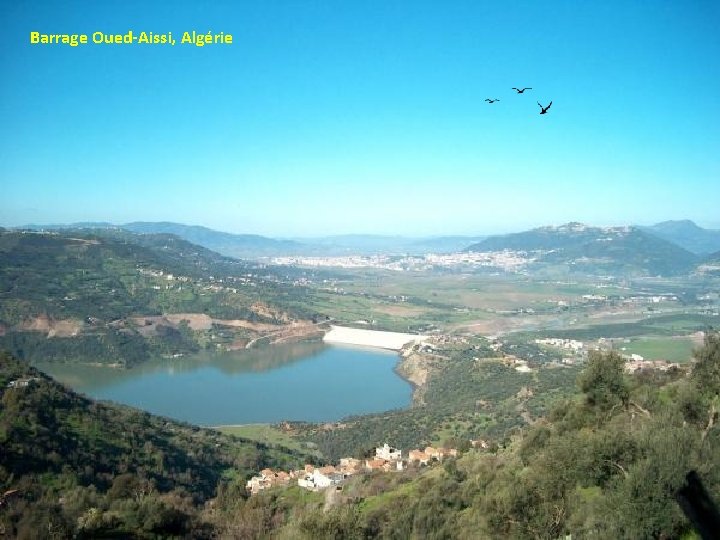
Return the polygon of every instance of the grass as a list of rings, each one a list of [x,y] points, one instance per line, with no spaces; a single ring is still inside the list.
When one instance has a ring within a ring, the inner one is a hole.
[[[222,426],[214,427],[219,431],[226,434],[238,436],[243,438],[273,446],[277,445],[296,450],[311,455],[320,457],[320,453],[316,450],[307,446],[307,444],[297,440],[280,430],[269,424],[248,424],[246,425]]]
[[[358,507],[361,513],[369,513],[380,507],[387,506],[393,499],[407,497],[412,499],[417,497],[418,485],[418,479],[402,484],[397,484],[391,489],[386,490],[376,495],[366,497],[360,502]],[[389,475],[398,473],[384,473]],[[397,481],[397,477],[391,479]]]
[[[677,338],[670,337],[666,338],[642,338],[632,341],[628,344],[622,346],[626,354],[637,354],[642,356],[648,360],[665,360],[671,362],[686,362],[690,360],[692,356],[693,344],[692,340],[688,338]]]

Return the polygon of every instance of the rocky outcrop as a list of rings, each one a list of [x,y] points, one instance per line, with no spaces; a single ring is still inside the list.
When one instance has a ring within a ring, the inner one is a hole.
[[[289,325],[281,327],[276,327],[275,331],[258,337],[252,340],[247,344],[246,348],[252,348],[259,345],[268,345],[284,343],[290,343],[314,339],[322,339],[326,330],[315,324],[308,322],[295,322]]]
[[[437,370],[444,357],[433,354],[416,352],[415,347],[402,351],[402,359],[396,368],[396,372],[411,383],[414,387],[413,396],[413,405],[424,405],[424,395],[428,379],[432,376],[433,371]]]
[[[292,320],[290,316],[285,312],[271,308],[265,304],[261,302],[256,302],[249,308],[256,314],[267,319],[273,319],[282,322],[287,323]]]

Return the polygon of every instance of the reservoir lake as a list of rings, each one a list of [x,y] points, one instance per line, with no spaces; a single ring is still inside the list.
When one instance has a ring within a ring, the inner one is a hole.
[[[205,426],[290,421],[335,421],[347,416],[407,407],[411,402],[412,386],[394,372],[399,357],[397,353],[376,349],[309,343],[299,343],[225,353],[201,353],[178,358],[152,360],[130,369],[121,369],[57,363],[36,363],[37,367],[77,391],[93,398],[129,405],[157,414]]]

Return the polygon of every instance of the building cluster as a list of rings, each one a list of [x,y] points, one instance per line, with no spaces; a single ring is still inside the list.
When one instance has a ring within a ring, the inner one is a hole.
[[[520,358],[514,355],[505,354],[502,359],[503,364],[507,366],[512,368],[521,373],[531,373],[533,370],[528,364],[527,360]]]
[[[429,254],[424,257],[430,265],[450,268],[459,266],[482,267],[491,267],[500,269],[511,272],[522,268],[535,261],[535,258],[529,257],[527,253],[523,251],[502,250],[504,251],[478,252],[466,252],[436,255],[437,254]]]
[[[661,359],[655,360],[649,360],[640,354],[627,352],[627,347],[617,347],[617,340],[606,338],[599,338],[598,342],[600,349],[615,351],[620,354],[625,361],[624,367],[624,371],[631,374],[649,370],[667,371],[674,368],[679,368],[681,364],[674,362],[670,362]],[[693,338],[702,340],[704,336],[703,332],[695,333]],[[621,343],[630,343],[631,339],[621,339]]]
[[[370,268],[398,271],[424,271],[439,268],[461,268],[468,267],[473,268],[488,267],[506,271],[513,272],[523,268],[535,260],[525,252],[521,251],[504,250],[489,252],[463,252],[444,254],[406,255],[402,256],[388,255],[377,255],[319,256],[290,256],[274,257],[270,259],[271,263],[277,265],[293,265],[311,267]]]
[[[673,368],[679,368],[679,363],[672,363],[662,360],[645,360],[642,356],[635,354],[624,357],[627,359],[624,368],[625,372],[632,374],[633,373],[637,373],[646,370],[652,370],[667,371]]]
[[[545,338],[543,339],[534,339],[535,343],[541,345],[545,345],[576,352],[583,350],[584,346],[583,342],[572,339],[552,338]]]
[[[626,297],[620,297],[623,303],[628,304],[642,304],[649,303],[674,302],[678,301],[678,297],[673,294],[663,294],[659,295],[637,295]]]
[[[7,384],[7,388],[25,388],[30,386],[41,379],[33,377],[34,378],[27,378],[12,380]]]
[[[137,266],[138,273],[143,276],[157,278],[160,282],[165,281],[169,284],[151,286],[154,290],[171,289],[176,289],[174,282],[188,283],[199,287],[203,290],[215,292],[229,292],[237,294],[238,288],[227,285],[231,283],[246,286],[256,287],[257,283],[252,279],[257,277],[249,273],[242,276],[231,276],[223,278],[217,278],[213,276],[209,276],[207,280],[200,278],[195,281],[192,277],[176,275],[160,270],[144,268]],[[183,286],[178,284],[177,290],[183,290]]]
[[[608,299],[607,295],[589,294],[583,294],[581,298],[586,301],[605,301]]]
[[[423,450],[415,449],[409,451],[405,460],[402,451],[385,443],[382,447],[376,447],[374,458],[359,459],[348,457],[341,459],[338,466],[330,465],[318,467],[306,463],[303,469],[290,471],[274,471],[270,469],[265,469],[247,481],[246,488],[252,495],[270,487],[277,486],[287,486],[294,484],[312,491],[323,490],[332,486],[341,486],[345,480],[355,475],[376,472],[404,471],[409,465],[424,466],[430,465],[433,461],[439,462],[448,457],[457,457],[457,449],[427,447]]]

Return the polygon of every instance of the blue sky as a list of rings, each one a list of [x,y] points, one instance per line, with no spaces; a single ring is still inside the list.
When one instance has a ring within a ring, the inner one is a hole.
[[[250,2],[4,2],[0,8],[0,225],[86,221],[177,221],[230,231],[286,236],[356,233],[423,235],[496,233],[576,220],[601,226],[689,218],[704,226],[720,228],[720,32],[720,5],[713,1],[484,2],[316,1],[262,1]],[[30,46],[28,33],[124,33],[128,31],[172,32],[178,40],[183,31],[232,33],[235,42],[229,46]],[[554,104],[547,115],[540,116],[537,101]],[[534,88],[520,96],[510,89],[520,85]],[[486,97],[501,98],[489,106]]]

